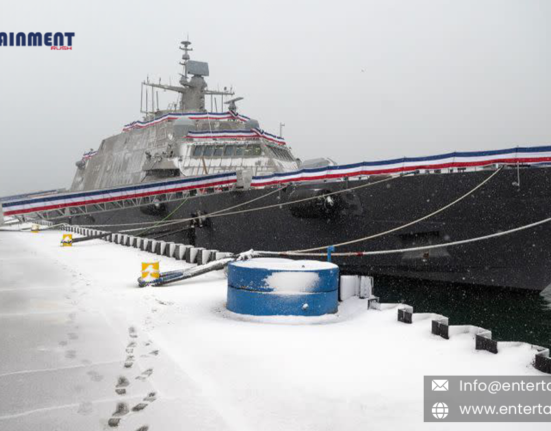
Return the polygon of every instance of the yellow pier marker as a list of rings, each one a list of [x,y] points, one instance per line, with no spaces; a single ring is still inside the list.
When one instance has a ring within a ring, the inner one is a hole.
[[[38,233],[39,231],[39,225],[37,224],[32,224],[31,228],[31,232],[34,233]]]
[[[63,234],[61,245],[63,247],[71,247],[72,245],[73,237],[72,239],[72,234]]]
[[[142,279],[143,279],[147,281],[151,281],[153,279],[158,279],[160,275],[160,265],[158,261],[156,262],[142,262],[141,266],[142,268]]]

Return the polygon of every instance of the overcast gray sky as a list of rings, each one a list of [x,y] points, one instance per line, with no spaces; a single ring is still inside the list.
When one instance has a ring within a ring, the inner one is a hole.
[[[285,123],[284,135],[297,156],[303,159],[327,156],[344,163],[404,156],[421,156],[456,150],[476,150],[551,144],[551,36],[550,32],[551,2],[543,0],[412,0],[268,1],[254,0],[194,1],[154,0],[88,1],[36,0],[21,2],[1,0],[0,23],[1,32],[75,32],[73,51],[54,52],[45,47],[0,47],[0,195],[69,186],[83,151],[98,147],[103,138],[118,133],[123,125],[139,118],[140,82],[146,78],[178,81],[179,43],[188,33],[194,47],[192,58],[210,62],[209,88],[231,86],[246,99],[239,104],[240,112],[257,119],[265,130],[278,134],[280,121]]]

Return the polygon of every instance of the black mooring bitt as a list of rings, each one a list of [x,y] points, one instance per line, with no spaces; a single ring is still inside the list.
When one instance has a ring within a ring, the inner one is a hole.
[[[439,322],[435,320],[432,320],[431,329],[431,333],[434,335],[440,335]]]
[[[406,308],[402,308],[398,309],[398,321],[403,323],[412,324],[413,308],[414,307],[412,307]]]
[[[449,325],[447,317],[446,319],[436,320],[432,320],[432,325],[431,330],[432,334],[437,335],[445,339],[449,339]]]
[[[379,307],[379,302],[380,298],[372,295],[368,298],[367,307],[368,311],[370,309],[378,309]]]
[[[551,359],[549,356],[549,349],[543,349],[545,350],[541,351],[535,355],[535,359],[533,364],[536,369],[542,372],[549,374],[551,374]]]
[[[475,342],[475,346],[476,350],[484,350],[496,354],[498,353],[498,342],[491,339],[491,333],[488,332],[483,334],[477,334],[475,337],[476,341]]]

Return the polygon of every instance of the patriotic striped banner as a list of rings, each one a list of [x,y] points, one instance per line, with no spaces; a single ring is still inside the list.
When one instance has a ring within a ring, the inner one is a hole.
[[[97,151],[92,150],[88,152],[83,154],[81,161],[86,161],[93,157],[97,152]]]
[[[251,185],[257,187],[293,182],[303,182],[382,174],[394,174],[426,169],[438,169],[485,166],[496,164],[546,165],[551,162],[551,146],[521,147],[502,150],[474,152],[456,152],[426,157],[406,158],[361,163],[313,169],[305,169],[292,172],[278,173],[266,176],[254,176]],[[2,204],[4,215],[18,215],[84,205],[109,202],[180,191],[235,184],[236,180],[236,172],[215,175],[187,178],[86,192],[67,193],[40,197],[11,200]]]
[[[158,182],[86,192],[80,192],[66,193],[43,197],[21,199],[9,201],[2,204],[4,215],[19,215],[60,209],[78,206],[103,203],[176,192],[197,189],[230,185],[236,183],[236,174],[231,172],[222,174]]]
[[[250,130],[237,130],[215,131],[206,131],[198,132],[192,131],[188,132],[187,137],[194,139],[211,139],[246,138],[250,139],[255,138],[262,138],[281,145],[287,144],[283,138],[268,133],[260,129],[254,128]]]
[[[188,118],[192,120],[227,120],[232,119],[246,123],[250,118],[231,110],[223,113],[169,113],[150,121],[145,122],[137,121],[128,124],[124,126],[123,131],[126,132],[136,129],[141,129],[168,121],[175,120],[179,118]],[[233,138],[252,138],[259,137],[281,145],[287,144],[283,138],[269,133],[261,129],[254,128],[250,130],[233,130],[208,132],[197,132],[193,131],[188,133],[187,137],[198,139]]]
[[[271,134],[260,129],[253,129],[259,136],[267,140],[281,145],[285,145],[286,141],[281,137]]]
[[[141,129],[168,121],[175,120],[179,118],[188,118],[192,120],[229,120],[234,119],[243,122],[247,122],[250,118],[233,111],[228,111],[223,113],[214,113],[210,112],[202,113],[169,113],[153,120],[144,122],[140,121],[135,121],[124,126],[123,131],[126,132],[136,129]]]
[[[218,139],[247,138],[249,139],[254,138],[258,138],[259,136],[257,133],[251,130],[227,130],[225,131],[206,131],[198,132],[192,131],[188,132],[187,137],[194,139]]]
[[[520,147],[502,150],[474,152],[456,152],[426,157],[404,158],[362,163],[311,169],[304,169],[292,172],[278,173],[266,176],[254,176],[251,185],[257,187],[293,182],[301,182],[360,176],[383,174],[393,174],[409,172],[425,169],[438,169],[485,166],[495,164],[526,164],[535,165],[551,161],[551,146],[543,146],[539,147]]]

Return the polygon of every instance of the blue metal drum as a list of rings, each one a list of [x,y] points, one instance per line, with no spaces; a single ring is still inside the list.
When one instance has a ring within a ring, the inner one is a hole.
[[[229,263],[228,272],[228,290],[227,307],[230,311],[241,314],[260,316],[289,315],[304,316],[318,316],[336,312],[338,305],[338,290],[339,270],[337,265],[328,262],[310,261],[298,261],[286,259],[271,259],[264,258]]]

